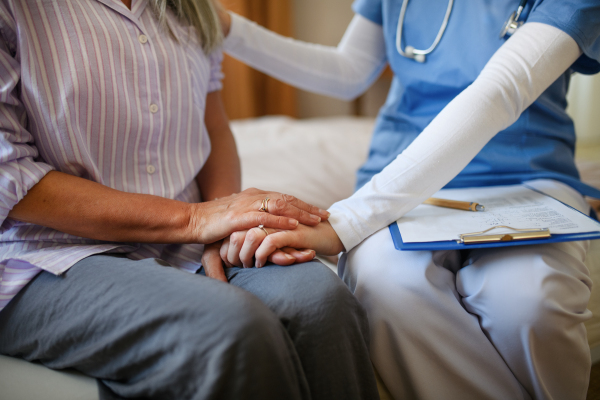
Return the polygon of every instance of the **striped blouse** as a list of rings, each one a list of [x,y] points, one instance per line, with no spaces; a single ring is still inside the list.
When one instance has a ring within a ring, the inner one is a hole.
[[[77,237],[37,225],[18,222],[7,218],[9,212],[46,173],[55,170],[85,178],[124,192],[151,194],[188,202],[200,202],[200,194],[195,179],[210,151],[210,144],[204,124],[206,93],[221,89],[221,52],[204,55],[190,27],[182,27],[171,14],[168,19],[173,36],[160,27],[146,0],[133,0],[131,11],[119,0],[0,0],[0,310],[41,270],[60,275],[78,261],[93,254],[111,252],[125,253],[130,259],[161,258],[177,268],[194,272],[200,267],[203,245],[159,245],[105,242]]]

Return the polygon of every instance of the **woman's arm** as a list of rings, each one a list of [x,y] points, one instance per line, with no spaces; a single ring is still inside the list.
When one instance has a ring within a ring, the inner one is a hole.
[[[214,200],[241,191],[241,168],[234,138],[229,126],[228,119],[223,107],[220,90],[207,94],[205,114],[205,125],[211,144],[211,153],[196,179],[198,183],[203,201]],[[222,240],[205,246],[201,261],[207,276],[227,283],[227,280],[219,253]]]
[[[65,233],[93,239],[117,242],[175,243],[212,243],[222,239],[235,231],[245,230],[260,224],[280,228],[294,229],[301,219],[307,224],[314,225],[319,218],[313,219],[309,213],[320,216],[319,209],[284,195],[252,189],[213,201],[193,204],[146,194],[125,193],[88,180],[52,170],[29,190],[8,214],[8,218],[52,228]],[[270,214],[257,211],[262,201],[267,196],[271,197],[274,205],[277,201],[279,206],[270,208]]]
[[[202,169],[198,175],[197,180],[203,201],[208,201],[227,196],[241,191],[241,169],[235,141],[229,125],[228,119],[223,106],[220,91],[207,94],[205,114],[205,124],[211,144],[211,153]]]
[[[383,70],[387,61],[382,27],[357,14],[348,27],[344,36],[337,47],[325,46],[303,42],[284,37],[267,30],[235,14],[231,14],[231,26],[229,34],[224,43],[224,49],[228,54],[261,71],[299,88],[321,94],[348,100],[352,99],[363,93],[377,78]],[[223,16],[224,26],[228,27],[227,16]]]
[[[241,175],[240,164],[234,137],[231,131],[221,98],[220,91],[208,93],[205,117],[205,123],[211,142],[211,153],[206,163],[197,178],[203,200],[209,201],[241,191]],[[218,241],[206,246],[202,258],[202,262],[207,276],[227,282],[220,255],[220,251],[223,241]],[[277,259],[285,260],[286,264],[291,264],[297,261],[308,261],[314,257],[314,251],[307,255],[290,248],[289,253],[281,251],[275,251],[273,256]],[[323,213],[321,217],[326,220],[327,215]],[[229,244],[229,237],[224,240]]]

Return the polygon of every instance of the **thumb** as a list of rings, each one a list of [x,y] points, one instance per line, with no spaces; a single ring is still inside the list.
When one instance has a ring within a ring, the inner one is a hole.
[[[202,263],[207,277],[209,277],[223,282],[228,283],[224,270],[223,265],[218,249],[211,249],[206,249],[204,254],[202,258]]]

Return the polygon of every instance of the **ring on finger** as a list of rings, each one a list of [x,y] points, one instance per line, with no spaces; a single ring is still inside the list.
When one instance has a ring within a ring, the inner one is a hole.
[[[257,210],[263,212],[267,212],[268,214],[268,203],[270,199],[271,198],[267,197],[266,198],[262,200],[261,207]]]
[[[257,227],[262,230],[266,235],[267,237],[269,234],[269,233],[265,227],[264,228],[264,224],[263,226],[262,224]]]

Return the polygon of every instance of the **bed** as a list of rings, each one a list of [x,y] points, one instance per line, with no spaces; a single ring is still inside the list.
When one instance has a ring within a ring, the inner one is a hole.
[[[297,120],[285,117],[264,117],[254,119],[234,121],[232,125],[242,164],[242,180],[244,188],[255,187],[289,193],[322,208],[328,208],[331,204],[352,194],[354,183],[354,172],[366,160],[374,119],[349,117]],[[3,399],[10,400],[43,398],[47,400],[98,399],[95,380],[72,371],[56,372],[39,365],[0,355],[0,389]],[[600,289],[594,288],[589,306],[595,316],[586,324],[593,361],[600,362]],[[600,188],[600,145],[597,149],[589,148],[578,162],[584,180]],[[595,282],[600,282],[600,240],[592,242],[586,263]],[[382,391],[382,398],[388,398],[386,393]],[[335,264],[329,263],[330,268],[335,269]]]

